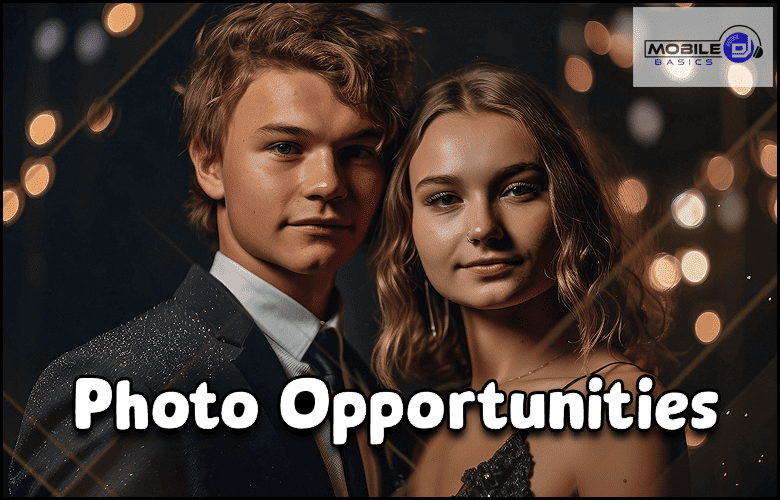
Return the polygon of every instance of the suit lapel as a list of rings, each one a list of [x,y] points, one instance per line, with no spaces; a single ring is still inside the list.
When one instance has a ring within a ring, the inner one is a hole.
[[[290,471],[294,473],[306,471],[307,480],[315,484],[325,484],[332,491],[329,475],[311,431],[297,431],[287,426],[283,421],[279,412],[279,401],[282,388],[288,380],[275,354],[261,330],[255,324],[244,342],[243,349],[233,363],[242,373],[254,392],[262,409],[278,434],[285,437],[285,446],[288,454],[296,457],[298,471]]]
[[[296,458],[297,469],[285,473],[298,477],[302,475],[313,485],[326,485],[327,490],[334,494],[327,470],[311,432],[291,429],[282,421],[279,411],[279,397],[287,378],[277,357],[265,336],[239,302],[224,285],[196,264],[192,268],[175,294],[176,300],[187,300],[197,313],[210,323],[215,338],[236,348],[233,364],[241,373],[258,400],[260,411],[264,412],[284,446],[284,454]],[[315,492],[321,488],[313,487],[311,491]]]

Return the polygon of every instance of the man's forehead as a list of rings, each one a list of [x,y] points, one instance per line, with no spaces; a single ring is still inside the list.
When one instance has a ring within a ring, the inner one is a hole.
[[[237,104],[231,118],[231,128],[237,127],[252,135],[262,135],[272,132],[289,132],[297,128],[305,135],[310,135],[305,132],[326,128],[337,130],[346,135],[381,136],[384,131],[368,115],[365,106],[353,106],[343,102],[323,77],[312,71],[272,67],[268,67],[258,71]]]

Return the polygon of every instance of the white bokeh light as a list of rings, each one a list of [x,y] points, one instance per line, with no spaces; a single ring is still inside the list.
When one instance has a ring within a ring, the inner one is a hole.
[[[682,275],[686,282],[690,284],[695,285],[702,283],[708,277],[710,270],[710,263],[709,258],[704,250],[697,248],[691,248],[682,252],[679,258]]]
[[[37,58],[43,62],[48,62],[55,58],[64,48],[67,36],[67,31],[64,23],[61,19],[55,18],[51,18],[42,22],[35,31],[33,35],[33,50]]]
[[[691,79],[695,73],[695,64],[692,64],[694,59],[678,59],[664,58],[662,62],[664,66],[664,74],[672,80],[682,82]],[[681,65],[677,63],[681,60],[685,63]],[[668,61],[672,61],[671,65]]]
[[[743,227],[747,219],[748,207],[748,202],[745,196],[739,191],[730,191],[723,194],[718,203],[716,214],[716,218],[720,226],[728,232],[737,232]]]
[[[680,194],[673,200],[671,208],[673,218],[679,226],[688,229],[693,229],[698,227],[702,224],[706,217],[707,209],[706,202],[701,192],[695,189],[689,189]]]
[[[747,98],[753,93],[757,79],[757,71],[755,65],[752,61],[747,61],[739,64],[733,63],[725,66],[725,79],[732,93],[741,98]]]
[[[646,147],[651,147],[657,143],[661,136],[664,128],[664,115],[659,105],[651,98],[647,97],[643,97],[635,100],[629,105],[627,113],[627,125],[632,138],[639,144]]]
[[[99,21],[93,20],[87,22],[80,27],[76,34],[74,42],[76,55],[79,61],[85,65],[92,65],[99,61],[105,54],[108,48],[109,38]]]

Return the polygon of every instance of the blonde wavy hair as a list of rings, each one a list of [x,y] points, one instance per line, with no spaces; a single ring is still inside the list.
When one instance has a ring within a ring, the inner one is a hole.
[[[398,137],[408,100],[416,55],[411,39],[412,34],[425,32],[419,28],[410,28],[399,22],[383,20],[356,9],[354,4],[281,4],[250,4],[237,7],[216,23],[206,23],[196,37],[193,60],[185,76],[186,85],[175,84],[182,95],[183,117],[180,136],[185,143],[197,143],[205,153],[204,160],[209,163],[221,157],[226,128],[235,107],[260,68],[271,66],[286,69],[301,69],[314,72],[326,80],[343,103],[356,107],[363,116],[379,128],[383,134],[380,149]],[[184,206],[190,221],[198,232],[206,236],[215,249],[218,243],[216,212],[218,202],[207,196],[193,174],[190,184],[191,196]]]
[[[500,113],[519,121],[531,134],[548,178],[554,228],[561,245],[553,264],[559,299],[574,316],[579,328],[579,353],[586,358],[600,341],[618,349],[648,370],[653,370],[660,356],[672,357],[661,342],[671,329],[675,297],[658,293],[645,286],[641,277],[653,253],[649,243],[636,246],[644,228],[640,219],[627,213],[618,201],[612,156],[597,153],[599,146],[575,126],[546,90],[528,77],[505,68],[479,62],[431,82],[419,96],[407,135],[400,149],[384,201],[380,231],[369,261],[375,274],[381,331],[372,355],[372,365],[380,382],[395,388],[394,376],[432,380],[469,380],[470,365],[459,307],[449,308],[438,293],[431,293],[431,309],[438,336],[432,336],[424,283],[425,277],[411,231],[412,206],[408,167],[430,122],[447,113],[482,111]]]

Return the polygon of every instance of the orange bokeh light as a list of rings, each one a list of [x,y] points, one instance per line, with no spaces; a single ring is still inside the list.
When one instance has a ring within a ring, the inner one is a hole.
[[[573,90],[583,93],[589,91],[593,83],[593,73],[591,67],[585,59],[579,56],[570,56],[565,63],[564,73],[566,81]]]
[[[48,110],[37,114],[30,119],[27,128],[27,138],[31,145],[38,147],[44,147],[51,141],[59,129],[60,123],[59,114],[54,111]]]
[[[704,344],[709,344],[716,340],[721,332],[722,324],[720,317],[715,311],[709,310],[703,312],[697,317],[694,328],[697,339]]]
[[[37,198],[44,195],[51,188],[55,175],[54,161],[50,156],[38,158],[30,158],[24,162],[20,171],[20,178],[22,182],[22,186],[27,195],[32,198]]]
[[[669,254],[661,253],[652,261],[648,269],[648,282],[652,288],[660,292],[665,292],[674,289],[679,283],[681,279],[680,263],[677,258]]]
[[[589,21],[585,27],[584,34],[585,40],[589,48],[595,53],[599,55],[604,55],[608,53],[611,47],[611,42],[610,33],[604,25],[596,21]]]
[[[759,155],[760,165],[764,172],[771,177],[777,177],[777,147],[776,143],[770,140],[764,139],[759,142]]]
[[[630,177],[622,180],[619,185],[618,190],[618,196],[621,204],[626,211],[631,214],[637,214],[645,208],[648,200],[648,193],[643,183],[637,178]]]
[[[720,191],[724,191],[731,187],[735,177],[735,170],[731,162],[726,158],[722,156],[715,156],[708,163],[706,171],[708,181],[714,188]]]
[[[117,4],[106,4],[103,10],[103,26],[106,32],[117,38],[121,38],[130,35],[137,29],[141,22],[143,17],[143,8],[142,4],[134,3],[121,3]]]

